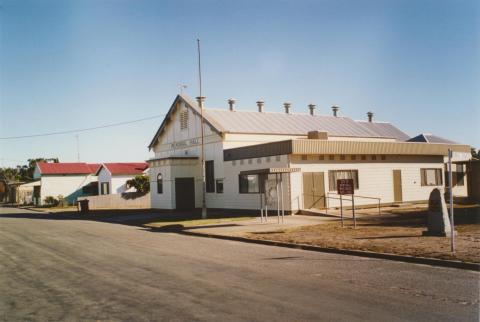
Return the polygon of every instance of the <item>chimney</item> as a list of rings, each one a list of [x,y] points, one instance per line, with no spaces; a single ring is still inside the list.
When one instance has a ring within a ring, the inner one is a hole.
[[[204,104],[205,98],[204,96],[198,96],[200,97],[196,97],[197,102],[199,107],[203,109],[204,108]]]
[[[262,100],[260,100],[256,102],[258,108],[258,112],[263,112],[264,105],[264,101]]]
[[[282,105],[284,105],[285,112],[286,114],[290,114],[291,103],[286,102]]]
[[[331,107],[333,112],[333,116],[335,117],[339,116],[337,114],[339,109],[341,108],[339,107],[334,105],[334,106]]]
[[[234,111],[235,109],[235,104],[236,100],[232,98],[230,99],[228,99],[229,109],[230,111]]]
[[[372,122],[373,120],[373,114],[374,116],[373,112],[369,111],[368,113],[367,111],[368,122]]]
[[[308,106],[310,113],[310,115],[314,116],[315,115],[315,111],[316,105],[314,104],[309,104]]]

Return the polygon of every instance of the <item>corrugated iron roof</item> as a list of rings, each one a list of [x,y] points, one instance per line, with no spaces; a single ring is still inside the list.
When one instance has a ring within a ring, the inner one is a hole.
[[[42,175],[63,174],[91,174],[95,173],[95,164],[79,163],[54,163],[38,162],[37,165]]]
[[[148,168],[148,164],[145,162],[139,162],[137,163],[104,163],[102,166],[108,169],[109,172],[113,175],[133,175],[140,174]]]
[[[306,136],[309,131],[327,131],[329,136],[346,137],[379,138],[392,138],[398,141],[404,141],[410,137],[390,123],[385,123],[373,122],[369,124],[361,121],[355,121],[347,117],[338,117],[322,115],[298,114],[289,114],[276,112],[232,111],[221,109],[211,109],[207,108],[203,111],[205,122],[208,124],[216,131],[220,133],[268,134],[291,135]],[[181,100],[196,113],[200,114],[200,109],[195,101],[184,95],[178,95],[171,106],[166,117],[149,145],[149,149],[153,146],[166,125],[172,114],[175,110],[177,103]]]
[[[429,133],[422,133],[412,138],[408,139],[408,142],[417,142],[436,143],[457,144],[459,144],[455,142]]]
[[[374,132],[383,137],[395,138],[398,141],[406,141],[409,139],[409,135],[408,135],[396,127],[392,124],[388,122],[377,122],[359,121],[355,121]]]

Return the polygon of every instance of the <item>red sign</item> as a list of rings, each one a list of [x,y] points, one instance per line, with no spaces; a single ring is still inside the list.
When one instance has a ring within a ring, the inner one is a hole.
[[[353,179],[337,179],[337,193],[340,195],[353,195],[354,193],[354,183]]]

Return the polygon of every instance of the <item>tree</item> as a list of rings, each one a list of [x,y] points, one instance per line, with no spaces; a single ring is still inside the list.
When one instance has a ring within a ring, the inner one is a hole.
[[[150,188],[149,177],[145,175],[138,175],[131,179],[126,182],[128,186],[136,188],[137,191],[141,193],[146,193],[150,191]]]
[[[480,159],[480,149],[478,150],[474,149],[476,148],[471,148],[471,153],[473,158]]]

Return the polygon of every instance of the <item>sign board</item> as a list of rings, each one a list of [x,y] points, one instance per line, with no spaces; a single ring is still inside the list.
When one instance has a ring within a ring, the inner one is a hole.
[[[353,195],[354,193],[354,183],[353,179],[337,179],[337,193],[340,195]]]

